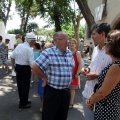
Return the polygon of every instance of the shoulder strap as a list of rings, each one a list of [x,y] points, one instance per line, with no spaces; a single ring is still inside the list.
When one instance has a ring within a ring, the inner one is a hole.
[[[117,64],[120,68],[120,61],[116,61],[112,64]]]
[[[77,49],[74,54],[77,55],[76,53],[79,51]]]

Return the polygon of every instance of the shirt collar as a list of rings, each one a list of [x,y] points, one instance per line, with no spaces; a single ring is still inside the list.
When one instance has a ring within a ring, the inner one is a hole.
[[[99,51],[105,50],[105,46],[101,47],[103,48],[101,49],[100,50],[98,45],[97,48]]]
[[[27,42],[22,43],[26,45],[26,46],[30,47],[29,43]]]
[[[69,52],[68,51],[66,48],[65,54],[62,53],[64,52],[60,52],[62,51],[56,46],[54,46],[54,47],[58,53],[59,53],[63,55],[65,55]]]

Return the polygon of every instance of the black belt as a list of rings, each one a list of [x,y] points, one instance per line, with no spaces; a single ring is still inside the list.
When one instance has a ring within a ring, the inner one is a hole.
[[[16,64],[16,66],[19,66],[30,67],[30,65],[22,65]]]
[[[47,87],[53,90],[58,91],[68,91],[69,89],[70,88],[58,89],[54,88],[47,84],[46,87]]]

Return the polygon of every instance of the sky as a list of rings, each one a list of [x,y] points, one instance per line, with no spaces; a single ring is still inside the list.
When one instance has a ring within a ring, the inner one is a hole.
[[[8,20],[7,23],[5,32],[7,32],[9,30],[14,29],[18,29],[20,25],[21,22],[20,19],[19,15],[16,13],[15,8],[15,4],[14,1],[11,7],[11,10],[10,15],[14,16],[11,18],[13,19]],[[45,22],[46,21],[38,17],[34,18],[36,19],[30,21],[30,22],[34,22],[37,23],[40,28],[44,27],[47,23]],[[81,20],[80,24],[81,22],[81,24],[85,24],[85,20],[83,20],[85,19]]]
[[[19,15],[16,13],[15,9],[15,5],[14,0],[11,7],[11,10],[10,15],[14,16],[11,18],[13,19],[8,20],[7,23],[6,28],[6,32],[9,30],[14,29],[18,29],[20,25],[21,22],[20,19]],[[34,22],[37,23],[40,28],[41,28],[47,24],[44,20],[38,17],[34,18],[36,19],[30,21],[30,22]]]

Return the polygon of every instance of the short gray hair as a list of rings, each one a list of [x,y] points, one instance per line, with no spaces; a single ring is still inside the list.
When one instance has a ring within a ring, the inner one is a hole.
[[[53,41],[56,37],[57,38],[61,35],[59,34],[63,34],[68,35],[66,33],[62,31],[60,31],[56,32],[53,36]]]

